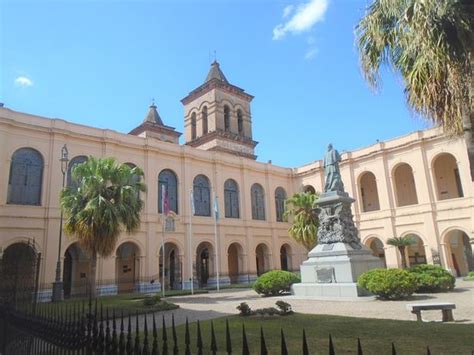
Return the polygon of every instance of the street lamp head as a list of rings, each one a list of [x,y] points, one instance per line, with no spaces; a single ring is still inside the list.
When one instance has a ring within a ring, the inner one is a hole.
[[[65,171],[66,172],[69,159],[68,156],[68,150],[66,145],[65,143],[61,150],[61,156],[60,160],[61,164],[61,169],[64,175]]]

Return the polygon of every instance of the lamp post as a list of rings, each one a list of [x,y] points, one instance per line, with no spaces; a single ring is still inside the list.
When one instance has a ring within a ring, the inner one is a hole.
[[[59,302],[63,300],[63,284],[61,276],[61,250],[62,240],[63,218],[63,213],[61,208],[60,217],[59,238],[58,255],[56,269],[55,283],[53,283],[53,287],[52,302]],[[62,181],[62,187],[64,190],[69,158],[68,157],[68,150],[66,144],[61,148],[61,156],[60,160],[61,164],[61,170],[63,178]]]

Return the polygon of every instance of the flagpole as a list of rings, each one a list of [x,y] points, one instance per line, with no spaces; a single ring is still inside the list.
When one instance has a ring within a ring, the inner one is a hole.
[[[165,196],[165,186],[163,183],[162,188],[162,192],[161,196],[162,198],[161,204],[162,208],[162,234],[161,238],[162,246],[162,296],[164,299],[165,295],[165,245],[164,241],[165,227],[165,208],[164,204]]]
[[[219,272],[218,247],[217,225],[218,215],[218,211],[217,196],[215,192],[214,193],[214,219],[215,245],[215,263],[217,282],[217,289],[218,293],[220,291]]]
[[[193,278],[193,263],[192,258],[193,260],[192,245],[192,218],[194,214],[193,192],[191,188],[190,193],[190,211],[189,232],[189,239],[188,243],[189,251],[189,260],[190,276],[191,286],[190,284],[191,290],[191,294],[193,295],[194,294],[194,290],[193,283],[194,283]]]

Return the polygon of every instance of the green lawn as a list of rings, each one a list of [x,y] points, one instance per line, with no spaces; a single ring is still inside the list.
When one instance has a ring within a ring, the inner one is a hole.
[[[334,345],[337,354],[357,353],[357,337],[361,339],[364,354],[391,354],[391,342],[395,343],[398,354],[425,354],[427,344],[433,354],[470,354],[474,349],[474,324],[419,323],[411,321],[381,320],[319,315],[294,314],[289,316],[259,317],[260,316],[244,317],[236,316],[228,317],[234,354],[241,352],[242,334],[242,324],[245,324],[247,338],[251,353],[259,353],[260,345],[260,326],[263,326],[267,347],[270,354],[280,354],[280,330],[283,329],[290,354],[301,354],[303,327],[306,331],[308,346],[311,354],[322,354],[327,353],[328,345],[328,334],[332,335]],[[218,343],[219,354],[225,351],[225,323],[226,317],[214,320],[214,326]],[[210,345],[210,321],[205,321],[200,323],[204,343],[207,353]],[[185,325],[180,325],[177,329],[180,350],[184,350],[184,339]],[[197,323],[191,323],[190,328],[193,354],[196,343]],[[168,330],[169,340],[172,333]],[[161,343],[161,332],[159,342]]]

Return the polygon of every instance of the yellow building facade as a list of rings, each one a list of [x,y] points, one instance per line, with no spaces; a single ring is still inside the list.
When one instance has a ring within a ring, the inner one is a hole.
[[[128,134],[70,123],[61,119],[50,119],[0,107],[0,252],[4,259],[16,248],[33,248],[42,255],[39,269],[40,299],[50,300],[59,253],[65,297],[85,293],[89,271],[88,257],[71,237],[64,237],[59,250],[60,209],[59,198],[62,182],[60,150],[66,143],[69,153],[69,169],[91,156],[115,157],[118,161],[143,168],[147,192],[141,197],[145,202],[140,230],[132,235],[121,235],[113,256],[99,259],[97,274],[99,294],[135,291],[143,292],[158,291],[163,283],[160,271],[165,270],[166,289],[189,288],[192,275],[196,287],[216,285],[216,263],[220,274],[220,284],[252,282],[260,273],[274,269],[297,270],[308,253],[288,236],[288,223],[283,221],[284,199],[299,191],[322,191],[324,175],[320,160],[298,168],[285,168],[255,161],[250,104],[253,96],[229,83],[215,61],[204,83],[183,98],[185,145],[178,144],[179,133],[164,124],[155,105],[151,105],[142,123]],[[387,244],[387,239],[396,236],[412,235],[418,243],[408,248],[407,264],[437,263],[460,277],[473,269],[474,196],[465,144],[462,139],[447,139],[438,128],[414,133],[343,154],[340,168],[346,191],[354,198],[353,213],[362,241],[391,268],[402,265],[397,249]],[[162,218],[160,202],[162,184],[167,189],[172,213],[166,219]],[[213,217],[214,199],[219,207],[220,217],[216,225]],[[160,244],[163,234],[165,243],[164,262]]]

